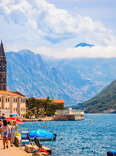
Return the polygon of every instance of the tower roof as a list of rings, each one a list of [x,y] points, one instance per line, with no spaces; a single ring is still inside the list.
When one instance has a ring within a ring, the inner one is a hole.
[[[0,49],[0,56],[5,56],[5,54],[3,44],[1,40]]]

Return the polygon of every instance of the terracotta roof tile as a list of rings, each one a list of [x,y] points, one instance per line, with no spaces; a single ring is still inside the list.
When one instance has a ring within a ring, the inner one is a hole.
[[[54,103],[64,103],[64,100],[62,99],[49,99]],[[43,101],[47,99],[48,98],[35,98],[38,100],[42,100]]]
[[[14,92],[7,90],[0,90],[0,94],[3,95],[7,95],[16,96],[20,96],[18,97],[22,96],[20,97],[26,97],[24,95],[18,92]]]

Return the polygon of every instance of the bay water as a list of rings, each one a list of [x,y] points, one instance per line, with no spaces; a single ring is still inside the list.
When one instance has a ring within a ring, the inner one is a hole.
[[[116,114],[86,114],[85,116],[85,120],[77,121],[46,121],[30,122],[26,122],[22,125],[20,125],[20,128],[28,128],[29,130],[42,129],[52,132],[57,134],[57,138],[56,141],[45,141],[40,143],[42,144],[51,148],[52,148],[52,156],[105,156],[107,155],[107,151],[111,149],[116,150]]]

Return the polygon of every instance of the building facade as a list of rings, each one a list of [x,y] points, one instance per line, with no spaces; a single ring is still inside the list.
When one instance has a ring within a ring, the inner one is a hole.
[[[26,97],[22,94],[18,92],[9,91],[7,88],[7,65],[6,58],[4,50],[3,44],[1,41],[0,48],[0,115],[5,114],[5,116],[8,116],[13,113],[17,113],[17,114],[21,115],[26,113]]]

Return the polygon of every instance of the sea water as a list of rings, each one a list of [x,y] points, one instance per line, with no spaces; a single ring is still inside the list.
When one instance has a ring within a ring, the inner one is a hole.
[[[20,125],[20,127],[29,128],[30,130],[37,129],[43,129],[57,134],[57,138],[56,141],[53,141],[41,142],[42,144],[52,148],[52,156],[104,156],[108,155],[106,154],[108,150],[112,149],[116,150],[116,114],[88,114],[86,115],[85,116],[85,120],[77,121],[50,121],[30,122],[25,123],[22,125]]]

